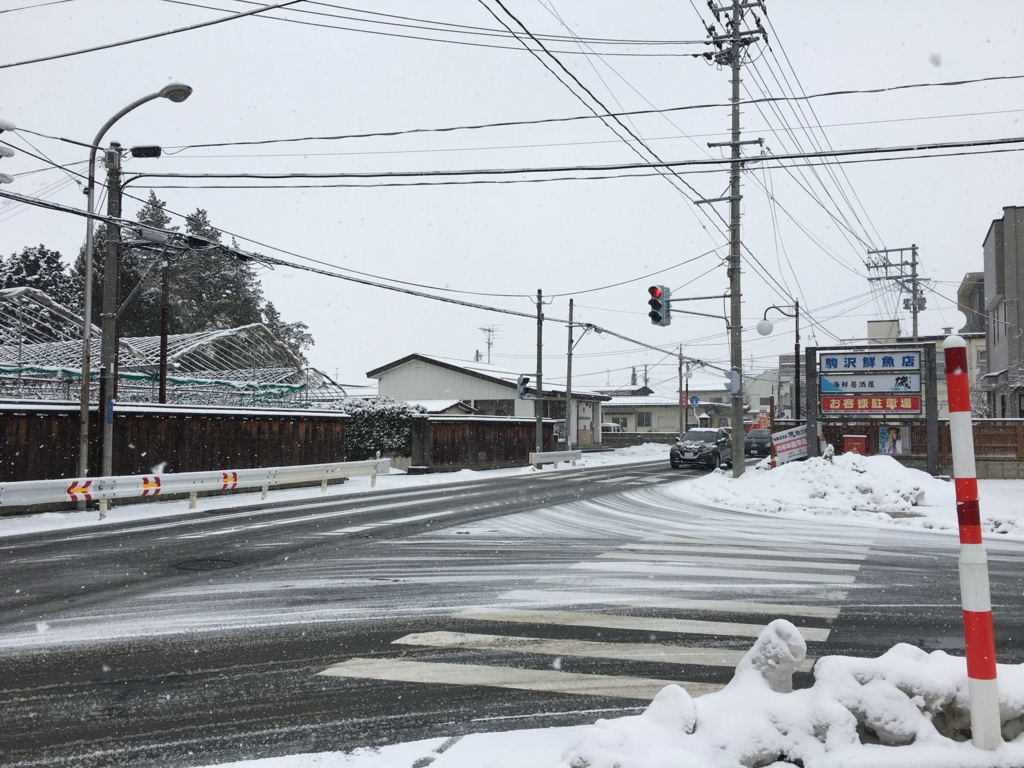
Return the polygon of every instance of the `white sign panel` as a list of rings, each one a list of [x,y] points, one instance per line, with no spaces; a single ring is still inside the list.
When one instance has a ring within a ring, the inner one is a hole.
[[[776,458],[776,465],[781,464],[807,456],[807,428],[805,424],[791,429],[772,434],[772,443]]]
[[[921,392],[921,377],[919,373],[875,374],[850,374],[846,375],[830,374],[823,372],[821,376],[821,394],[842,393],[886,393]]]
[[[866,372],[917,371],[921,368],[921,353],[917,350],[911,350],[878,348],[878,350],[853,350],[846,352],[829,352],[821,354],[819,366],[822,375],[829,375]]]

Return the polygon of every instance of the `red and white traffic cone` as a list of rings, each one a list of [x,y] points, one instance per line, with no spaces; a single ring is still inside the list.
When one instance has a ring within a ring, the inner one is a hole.
[[[959,565],[973,745],[979,748],[993,750],[1002,744],[996,664],[987,559],[982,540],[978,499],[966,346],[964,338],[953,335],[944,340],[944,349],[957,512],[961,545]]]

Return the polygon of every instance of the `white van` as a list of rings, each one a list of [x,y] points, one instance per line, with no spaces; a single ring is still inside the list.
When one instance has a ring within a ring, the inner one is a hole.
[[[616,423],[601,423],[601,433],[624,433],[625,431],[622,426]]]

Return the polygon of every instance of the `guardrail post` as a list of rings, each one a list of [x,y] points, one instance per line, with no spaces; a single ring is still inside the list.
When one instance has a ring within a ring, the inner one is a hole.
[[[321,482],[321,491],[322,493],[326,493],[327,489],[327,480],[325,477]]]
[[[101,500],[98,505],[99,511],[99,519],[102,520],[107,518],[107,514],[108,508],[106,500]]]
[[[268,484],[264,484],[261,489],[261,500],[267,500],[269,488]]]
[[[189,509],[196,509],[197,505],[197,492],[191,492],[189,495]]]
[[[959,562],[972,737],[973,746],[994,751],[1002,744],[1001,727],[987,557],[982,541],[977,485],[966,346],[964,339],[956,335],[945,338],[944,349],[957,512],[961,546]]]

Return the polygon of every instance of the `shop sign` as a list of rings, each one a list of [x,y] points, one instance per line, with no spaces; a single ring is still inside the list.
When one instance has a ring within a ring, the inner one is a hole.
[[[880,413],[895,413],[916,414],[921,412],[921,395],[895,396],[876,395],[868,396],[826,396],[821,397],[821,409],[824,414],[857,414]]]

